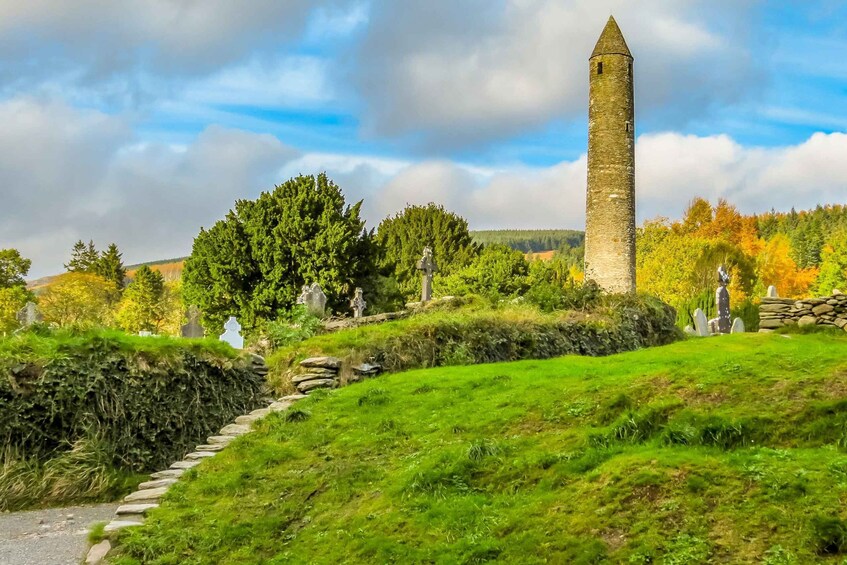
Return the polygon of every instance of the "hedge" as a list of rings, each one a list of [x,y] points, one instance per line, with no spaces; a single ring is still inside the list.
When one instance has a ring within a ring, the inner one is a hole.
[[[79,336],[50,336],[26,335],[0,341],[0,443],[6,451],[46,460],[67,449],[80,439],[93,439],[111,455],[115,468],[141,472],[166,467],[197,443],[234,418],[255,408],[260,404],[264,378],[253,372],[250,358],[238,356],[233,350],[211,341],[129,337],[116,333],[95,333]]]

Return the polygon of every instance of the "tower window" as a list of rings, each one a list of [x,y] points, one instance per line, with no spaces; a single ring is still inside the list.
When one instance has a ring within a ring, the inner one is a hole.
[[[603,63],[598,61],[597,72],[598,75],[603,74]]]
[[[629,63],[628,64],[628,73],[629,77],[632,77],[633,71],[633,66],[631,62]]]
[[[629,121],[627,121],[625,125],[626,132],[628,133],[632,132],[632,123]]]

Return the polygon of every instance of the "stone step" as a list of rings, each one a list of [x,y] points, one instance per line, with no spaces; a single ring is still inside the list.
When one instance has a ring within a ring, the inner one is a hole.
[[[100,565],[103,561],[108,553],[111,549],[111,544],[109,540],[104,540],[91,547],[86,557],[84,564],[87,565]]]
[[[273,402],[268,408],[269,411],[274,412],[279,412],[287,410],[292,404],[291,402]]]
[[[205,458],[213,457],[218,454],[214,452],[202,451],[198,451],[187,454],[185,457],[185,460],[192,461],[201,460]]]
[[[150,510],[159,506],[157,503],[149,503],[147,504],[133,504],[123,505],[117,508],[116,515],[120,516],[131,515],[145,515]]]
[[[124,502],[130,503],[141,502],[151,503],[160,499],[167,491],[169,487],[165,485],[164,487],[160,487],[142,490],[137,491],[128,495],[124,498]]]
[[[196,446],[195,449],[196,451],[209,452],[220,452],[225,446],[225,444],[202,444]]]
[[[201,461],[178,461],[173,463],[170,467],[170,469],[185,470],[190,469],[198,465]]]
[[[260,408],[262,409],[257,409],[250,412],[249,415],[252,416],[262,417],[266,416],[270,414],[270,410],[267,408]]]
[[[184,470],[180,469],[169,469],[153,473],[149,476],[154,479],[177,478],[181,477],[185,472]]]
[[[292,402],[308,398],[308,396],[303,394],[292,394],[294,395],[289,395],[279,398],[277,402]]]
[[[235,420],[235,425],[250,426],[256,421],[262,418],[262,416],[246,415],[240,415]]]
[[[226,426],[220,430],[220,435],[229,436],[238,436],[243,435],[250,432],[250,428],[248,426],[236,424],[231,424]]]
[[[104,531],[105,533],[109,533],[117,531],[127,527],[132,527],[139,526],[143,525],[143,522],[135,520],[113,520],[105,526]]]
[[[163,487],[168,487],[171,485],[176,483],[178,481],[172,478],[170,479],[162,479],[151,481],[143,482],[138,486],[138,490],[156,489]]]
[[[320,388],[333,388],[337,385],[337,381],[333,379],[318,379],[301,383],[297,385],[298,391],[305,392]]]
[[[220,445],[224,446],[230,443],[234,438],[234,436],[224,435],[218,435],[216,436],[211,436],[207,438],[207,443],[214,445]]]

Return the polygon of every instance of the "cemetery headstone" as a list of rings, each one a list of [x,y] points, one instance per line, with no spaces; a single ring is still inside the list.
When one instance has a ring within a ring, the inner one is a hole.
[[[297,300],[297,304],[303,304],[309,312],[319,317],[323,317],[325,313],[327,298],[321,287],[317,282],[310,285],[304,285],[300,296]]]
[[[738,317],[734,319],[731,330],[731,334],[744,333],[746,331],[744,323],[742,319]]]
[[[17,320],[24,329],[44,320],[36,305],[34,302],[29,301],[17,314]]]
[[[776,287],[772,285],[768,287],[767,292],[767,297],[770,298],[778,298],[778,293]]]
[[[357,287],[355,290],[355,294],[353,299],[351,300],[350,305],[353,310],[353,318],[361,318],[367,306],[367,304],[363,297],[363,292],[362,288]]]
[[[428,245],[424,249],[422,258],[417,262],[417,269],[422,271],[422,296],[421,300],[424,304],[432,299],[432,283],[433,273],[437,272],[438,268],[433,258],[432,250]]]
[[[181,327],[181,336],[185,338],[201,338],[205,337],[205,328],[200,324],[201,311],[195,306],[190,306],[186,314],[187,323]]]
[[[693,316],[694,318],[695,330],[698,336],[703,337],[708,337],[710,334],[708,323],[705,313],[699,308],[695,310]]]
[[[147,330],[142,330],[137,334],[141,337],[152,337],[153,335],[153,333],[151,331]]]
[[[241,324],[237,320],[234,316],[231,316],[224,325],[224,333],[220,335],[220,340],[227,343],[236,349],[243,349],[244,343],[244,339],[240,333],[242,328]]]
[[[722,265],[718,269],[718,276],[719,286],[716,292],[716,301],[718,312],[717,323],[719,332],[722,334],[730,333],[732,324],[730,309],[730,303],[728,290],[726,288],[730,281],[730,277]]]

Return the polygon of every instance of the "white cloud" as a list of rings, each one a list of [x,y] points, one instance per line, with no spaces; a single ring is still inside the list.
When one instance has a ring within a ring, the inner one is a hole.
[[[636,58],[636,91],[639,108],[675,123],[699,117],[716,101],[732,100],[756,84],[757,71],[751,64],[741,34],[735,35],[718,28],[707,15],[719,4],[722,22],[730,18],[744,22],[752,2],[709,2],[705,0],[628,2],[623,0],[510,0],[503,2],[423,0],[408,2],[375,1],[370,25],[351,78],[365,99],[367,124],[377,135],[408,136],[433,148],[457,147],[529,131],[557,118],[569,118],[584,114],[587,104],[588,58],[610,12],[614,13]]]

